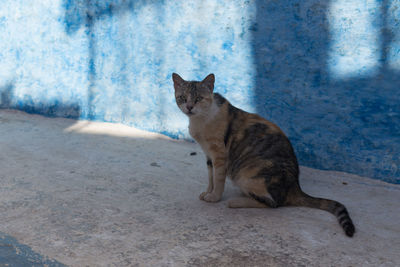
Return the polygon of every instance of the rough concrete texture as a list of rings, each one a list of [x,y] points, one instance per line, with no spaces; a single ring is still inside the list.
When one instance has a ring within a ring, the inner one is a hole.
[[[116,124],[89,122],[58,118],[54,119],[7,110],[0,110],[0,207],[2,242],[0,252],[18,242],[58,266],[62,264],[69,266],[400,266],[400,214],[398,206],[400,201],[400,186],[344,173],[323,171],[303,167],[301,177],[302,188],[310,194],[339,200],[347,206],[357,228],[354,238],[346,237],[333,215],[322,211],[305,208],[292,207],[275,209],[229,209],[226,205],[227,199],[240,193],[229,182],[222,201],[216,204],[204,203],[197,196],[206,188],[207,172],[203,154],[196,144],[173,140],[163,136]],[[7,245],[9,239],[14,241]]]

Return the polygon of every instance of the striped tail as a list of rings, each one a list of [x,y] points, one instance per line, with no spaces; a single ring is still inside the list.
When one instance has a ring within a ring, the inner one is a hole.
[[[337,217],[339,223],[342,227],[347,236],[352,237],[355,232],[355,227],[353,223],[347,210],[344,205],[336,201],[322,198],[316,198],[308,195],[302,191],[298,191],[297,197],[293,198],[287,203],[288,205],[309,207],[323,210],[327,211],[331,213]]]

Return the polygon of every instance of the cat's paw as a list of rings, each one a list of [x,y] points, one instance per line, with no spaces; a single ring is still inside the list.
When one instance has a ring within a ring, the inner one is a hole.
[[[204,200],[204,196],[207,194],[211,193],[213,191],[213,187],[209,185],[206,190],[207,191],[203,192],[199,195],[199,199],[202,200]]]
[[[218,202],[221,198],[222,197],[215,194],[207,192],[205,192],[201,194],[200,197],[202,197],[201,199],[207,202]]]
[[[205,191],[207,192],[203,192],[199,195],[199,199],[202,200],[204,200],[204,196],[209,193],[211,192],[209,192]]]

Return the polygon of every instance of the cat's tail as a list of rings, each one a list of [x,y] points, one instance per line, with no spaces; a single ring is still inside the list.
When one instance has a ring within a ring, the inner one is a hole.
[[[305,193],[300,189],[293,194],[288,198],[286,204],[294,206],[301,206],[319,209],[327,211],[331,213],[336,216],[340,225],[341,225],[347,236],[352,237],[355,232],[355,227],[353,223],[347,210],[344,205],[336,201],[328,199],[320,198],[313,197]]]

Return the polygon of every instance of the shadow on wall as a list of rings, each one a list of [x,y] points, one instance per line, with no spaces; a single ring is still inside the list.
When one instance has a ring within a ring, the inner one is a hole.
[[[253,27],[253,46],[254,58],[257,69],[255,96],[254,102],[258,113],[280,125],[288,135],[294,146],[301,164],[313,167],[346,171],[368,176],[382,178],[387,181],[400,183],[400,72],[389,66],[388,50],[395,45],[392,41],[395,34],[400,35],[399,25],[389,19],[389,15],[394,16],[394,4],[387,0],[368,3],[354,0],[349,4],[345,1],[319,1],[315,0],[297,1],[283,0],[285,1],[257,1],[257,11],[256,22]],[[336,72],[340,67],[351,74],[346,75]],[[357,60],[347,63],[348,58]],[[372,3],[380,6],[367,6]]]
[[[89,42],[88,47],[88,52],[89,56],[88,63],[88,79],[89,83],[88,88],[88,104],[87,102],[88,110],[87,118],[92,120],[96,118],[93,103],[95,95],[96,77],[96,65],[95,65],[97,53],[96,48],[97,47],[94,29],[95,22],[105,17],[111,16],[132,10],[134,0],[125,1],[127,0],[109,0],[105,1],[85,0],[64,0],[63,5],[65,12],[65,16],[64,20],[67,34],[71,35],[83,26],[86,28],[86,33]]]
[[[74,103],[69,105],[61,103],[56,100],[52,103],[34,103],[31,96],[27,95],[21,100],[15,101],[14,96],[14,87],[15,87],[13,83],[9,83],[4,86],[0,87],[0,109],[11,109],[15,108],[32,114],[40,114],[49,117],[62,117],[74,119],[78,119],[80,116],[80,112],[81,110],[79,104]]]
[[[95,120],[121,122],[132,126],[132,117],[136,116],[132,110],[132,99],[136,99],[141,97],[136,88],[142,86],[136,84],[138,77],[144,76],[151,81],[162,76],[161,71],[164,52],[164,45],[161,35],[157,36],[157,28],[147,28],[154,24],[163,24],[163,1],[108,0],[104,1],[86,0],[63,0],[63,7],[65,11],[64,23],[66,34],[71,35],[83,27],[88,41],[88,48],[87,77],[88,81],[87,96],[87,111],[80,117]],[[158,125],[153,129],[161,129],[162,119],[165,115],[164,108],[165,100],[163,94],[154,94],[150,97],[156,98]],[[157,16],[145,25],[137,25],[143,21],[135,21],[142,8],[147,6],[156,11]],[[148,54],[146,61],[146,70],[140,69],[141,61],[137,59],[138,52],[131,50],[135,48],[139,49],[141,54]],[[140,47],[135,47],[132,41],[144,38],[143,42],[152,42]],[[147,89],[146,93],[150,96],[153,92]],[[149,31],[154,32],[154,36],[149,37]],[[145,37],[140,31],[145,31]],[[113,66],[111,72],[108,66]],[[131,28],[135,25],[139,28]]]
[[[11,100],[13,97],[14,84],[10,82],[11,83],[9,83],[2,87],[0,87],[0,108],[10,108],[11,106]]]

